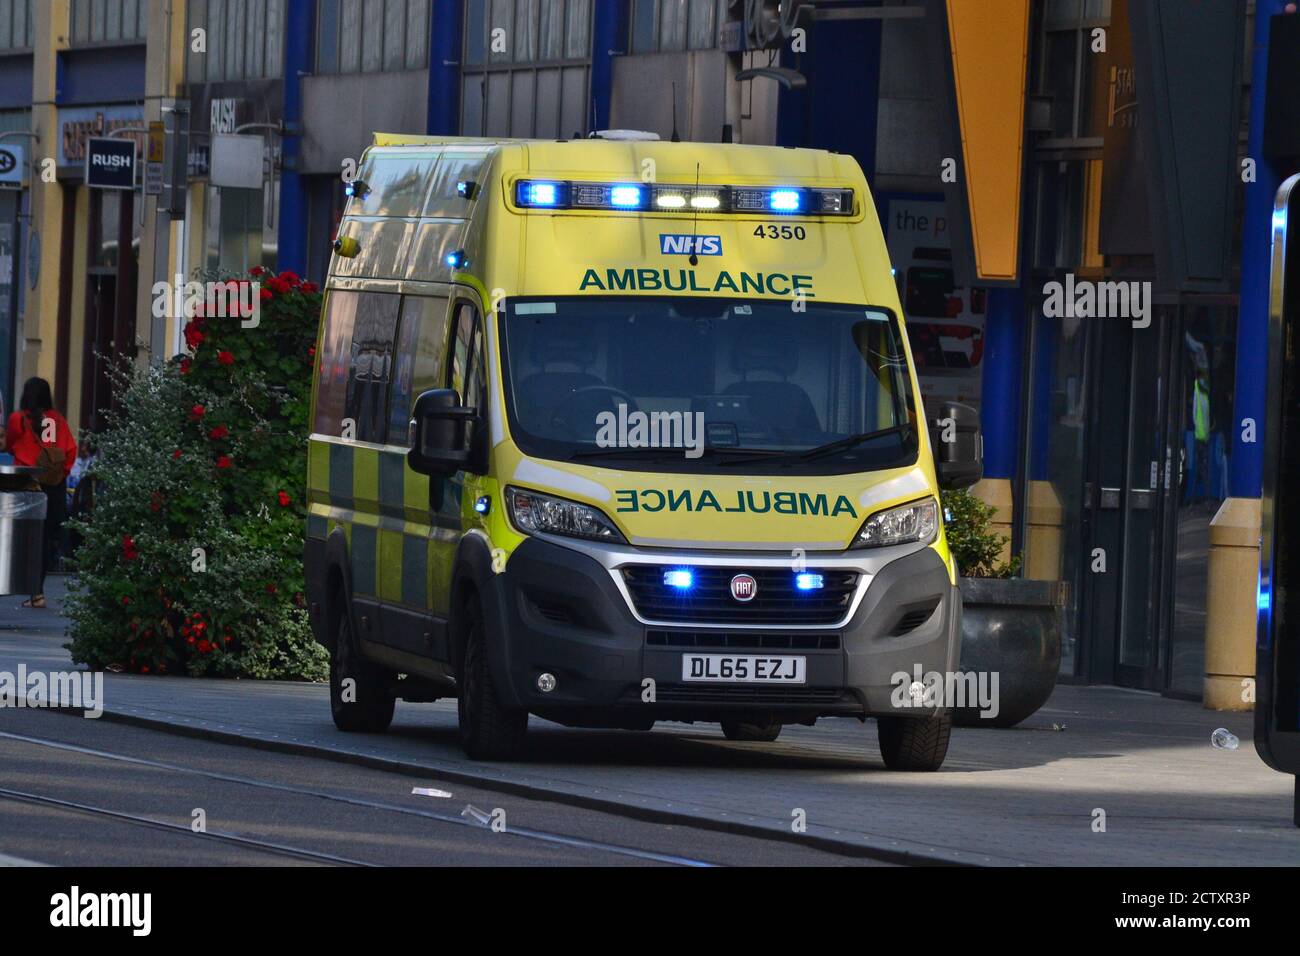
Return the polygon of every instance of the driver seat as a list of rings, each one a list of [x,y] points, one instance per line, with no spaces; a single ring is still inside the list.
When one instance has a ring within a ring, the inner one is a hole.
[[[749,411],[755,420],[763,423],[781,440],[796,440],[821,434],[821,425],[811,398],[802,386],[787,379],[798,368],[799,354],[797,337],[789,332],[776,329],[754,329],[745,331],[733,346],[732,359],[733,370],[740,374],[740,380],[727,385],[723,394],[749,396]],[[754,372],[774,377],[760,381],[749,378]]]
[[[551,418],[564,401],[579,389],[606,384],[601,378],[585,370],[596,350],[590,336],[575,325],[545,329],[535,337],[530,350],[532,361],[540,370],[523,378],[515,388],[516,414],[529,431],[548,432]]]

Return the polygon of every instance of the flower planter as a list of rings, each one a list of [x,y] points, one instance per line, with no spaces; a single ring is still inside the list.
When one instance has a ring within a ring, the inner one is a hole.
[[[1011,727],[1027,718],[1042,706],[1055,688],[1061,657],[1060,582],[1019,579],[959,578],[963,601],[960,672],[998,673],[998,714],[992,718],[981,717],[978,707],[960,707],[953,712],[956,723],[963,726]]]

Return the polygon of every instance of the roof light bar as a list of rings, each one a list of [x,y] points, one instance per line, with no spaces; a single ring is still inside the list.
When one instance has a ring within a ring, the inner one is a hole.
[[[705,212],[762,215],[849,216],[855,211],[855,191],[850,188],[809,188],[789,186],[735,186],[651,185],[632,183],[575,182],[547,180],[518,180],[515,186],[516,206],[527,209],[583,209],[621,211]]]

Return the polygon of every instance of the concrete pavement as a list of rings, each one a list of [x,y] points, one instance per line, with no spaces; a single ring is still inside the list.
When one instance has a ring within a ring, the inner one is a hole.
[[[392,731],[383,736],[343,735],[333,728],[324,686],[108,675],[105,704],[110,718],[414,774],[668,822],[770,833],[779,837],[918,859],[981,864],[1176,865],[1293,865],[1300,861],[1300,832],[1291,825],[1292,780],[1263,766],[1251,744],[1251,715],[1209,713],[1196,704],[1117,688],[1060,687],[1043,711],[1013,730],[957,729],[943,770],[935,774],[896,774],[883,769],[872,726],[852,720],[823,720],[815,727],[788,727],[774,745],[726,742],[715,725],[660,724],[652,733],[568,730],[533,718],[529,759],[516,764],[480,764],[466,760],[455,743],[455,703],[399,704]],[[67,669],[55,580],[50,581],[51,611],[18,610],[19,598],[0,599],[0,669]],[[1209,736],[1222,725],[1241,738],[1238,750],[1214,749]],[[791,822],[806,815],[807,833],[793,834]]]

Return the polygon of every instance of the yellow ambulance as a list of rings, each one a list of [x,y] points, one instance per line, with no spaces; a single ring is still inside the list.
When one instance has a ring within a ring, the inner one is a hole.
[[[921,675],[950,674],[958,665],[961,608],[938,489],[972,484],[982,472],[977,416],[963,405],[923,410],[889,259],[867,183],[854,159],[822,151],[727,144],[672,143],[624,134],[560,142],[377,135],[351,184],[326,287],[311,413],[306,560],[309,605],[316,638],[330,651],[332,716],[342,731],[385,731],[396,702],[457,698],[461,744],[473,759],[510,759],[524,748],[530,715],[568,726],[648,730],[658,721],[717,722],[730,740],[775,740],[784,724],[811,724],[822,717],[876,718],[884,763],[895,769],[935,770],[947,751],[951,716],[941,702],[920,697]]]

